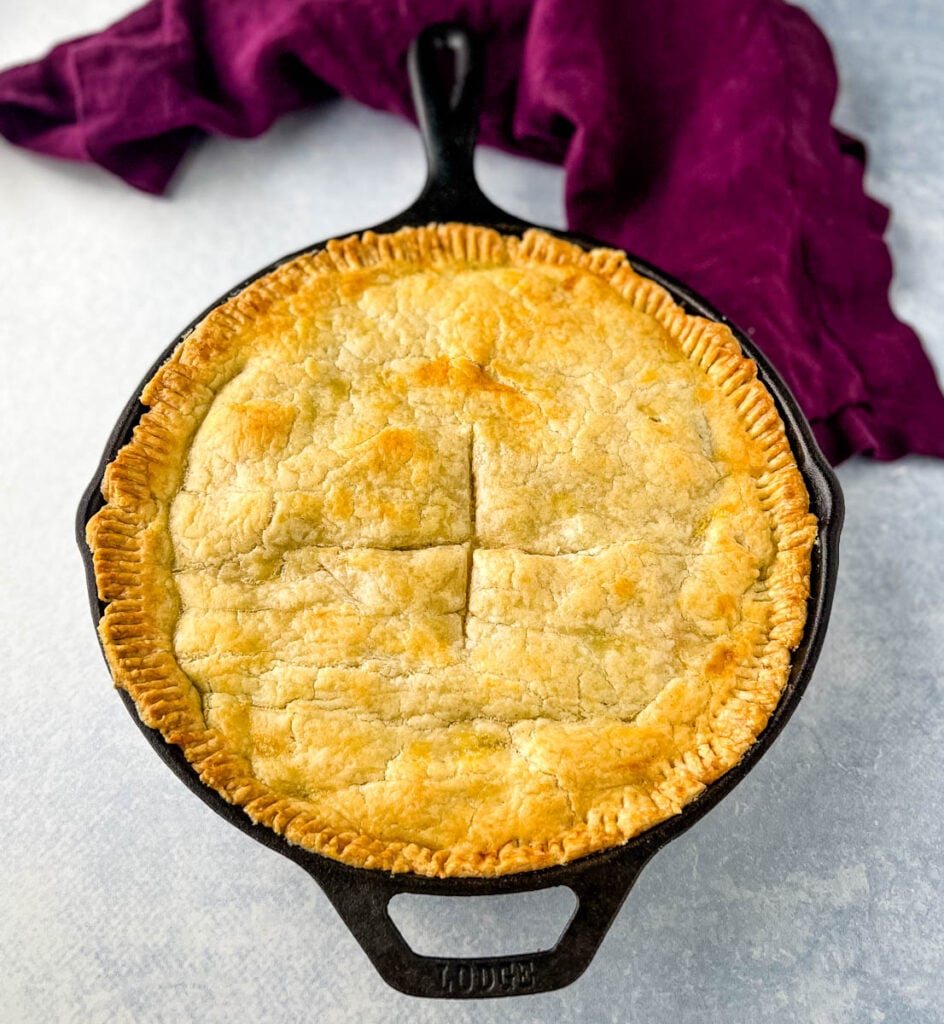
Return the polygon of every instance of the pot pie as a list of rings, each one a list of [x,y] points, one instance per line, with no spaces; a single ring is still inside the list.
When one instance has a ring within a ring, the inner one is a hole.
[[[349,238],[284,264],[211,312],[148,383],[141,400],[149,409],[104,475],[104,505],[87,527],[104,614],[99,631],[116,684],[132,694],[142,720],[182,749],[205,783],[295,844],[355,866],[429,875],[493,875],[552,866],[622,843],[674,814],[742,758],[776,707],[804,626],[816,522],[774,403],[725,325],[687,315],[615,250],[586,251],[536,230],[511,238],[480,227],[450,224]]]

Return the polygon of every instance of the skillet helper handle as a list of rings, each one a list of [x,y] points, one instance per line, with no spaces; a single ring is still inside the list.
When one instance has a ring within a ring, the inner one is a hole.
[[[428,171],[427,181],[419,198],[398,220],[408,223],[460,221],[506,224],[513,227],[523,223],[493,204],[482,192],[475,178],[473,160],[483,91],[484,67],[481,42],[464,27],[454,23],[441,23],[428,26],[412,42],[408,55],[408,71],[414,105],[427,159]]]
[[[452,999],[478,999],[531,994],[559,989],[571,984],[586,970],[627,895],[653,851],[641,851],[636,858],[619,857],[589,866],[581,866],[559,882],[528,886],[526,876],[510,878],[512,892],[564,883],[577,897],[577,908],[554,947],[543,951],[491,957],[439,957],[416,954],[397,929],[388,911],[389,899],[401,892],[429,892],[429,886],[411,884],[408,876],[380,875],[343,886],[323,886],[328,896],[382,978],[392,987],[411,996]],[[452,895],[451,899],[476,898]],[[442,892],[449,892],[447,879]]]

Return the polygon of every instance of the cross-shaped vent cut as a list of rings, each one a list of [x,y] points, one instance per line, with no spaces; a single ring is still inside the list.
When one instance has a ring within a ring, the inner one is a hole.
[[[474,450],[475,440],[474,424],[469,430],[468,459],[469,501],[469,533],[466,570],[465,593],[465,599],[462,611],[462,630],[464,642],[468,642],[467,626],[470,609],[473,568],[473,560],[477,537],[476,524],[476,484]]]

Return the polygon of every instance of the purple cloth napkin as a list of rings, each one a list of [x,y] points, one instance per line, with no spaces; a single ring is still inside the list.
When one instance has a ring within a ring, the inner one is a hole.
[[[821,445],[834,462],[860,451],[885,460],[911,452],[944,457],[944,399],[915,333],[895,318],[887,300],[892,264],[882,238],[888,211],[863,193],[863,148],[830,126],[837,77],[828,45],[810,17],[780,0],[661,0],[410,0],[154,0],[103,32],[57,46],[44,60],[0,73],[0,132],[19,145],[63,158],[96,162],[142,190],[163,192],[190,142],[201,132],[254,137],[281,115],[339,91],[374,107],[412,116],[404,61],[410,39],[432,21],[460,20],[485,38],[487,72],[483,141],[565,164],[568,225],[649,260],[692,285],[748,332],[784,375],[813,424]]]

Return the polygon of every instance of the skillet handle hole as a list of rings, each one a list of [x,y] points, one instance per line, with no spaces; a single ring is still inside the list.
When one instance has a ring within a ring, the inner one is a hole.
[[[573,891],[564,885],[530,892],[481,896],[431,896],[403,893],[396,894],[388,903],[388,912],[396,927],[413,951],[423,956],[465,957],[514,956],[553,949],[576,911],[577,899]]]

